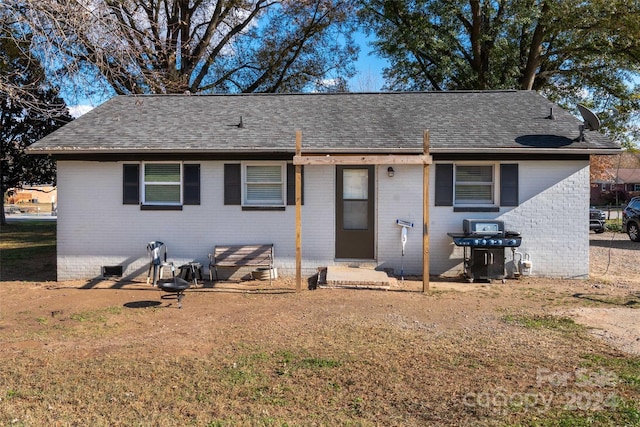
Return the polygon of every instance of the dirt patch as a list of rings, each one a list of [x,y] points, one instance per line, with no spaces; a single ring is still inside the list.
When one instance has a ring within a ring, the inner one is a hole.
[[[591,234],[590,259],[591,280],[594,284],[591,292],[575,295],[589,303],[606,306],[597,308],[583,307],[568,312],[576,321],[593,329],[593,334],[607,342],[614,347],[631,354],[640,355],[640,333],[639,312],[633,309],[640,308],[640,264],[637,260],[640,244],[629,240],[628,235],[617,233]]]
[[[631,354],[640,355],[640,324],[638,321],[640,314],[637,310],[626,308],[577,308],[566,313],[572,317],[579,323],[586,325],[591,328],[593,328],[592,332],[595,336],[604,340],[614,347]]]

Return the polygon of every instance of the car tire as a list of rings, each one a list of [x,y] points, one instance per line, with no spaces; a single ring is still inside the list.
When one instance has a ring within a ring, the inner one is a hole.
[[[640,229],[637,223],[633,222],[629,222],[627,225],[627,233],[629,237],[632,241],[639,242],[640,242]]]
[[[600,234],[605,232],[607,230],[604,228],[599,228],[601,229],[596,229],[594,230],[596,234]]]

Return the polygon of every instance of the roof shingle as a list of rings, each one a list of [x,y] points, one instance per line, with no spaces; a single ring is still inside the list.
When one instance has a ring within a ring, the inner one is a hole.
[[[475,150],[489,153],[507,149],[523,152],[556,149],[585,152],[618,150],[619,146],[599,132],[586,132],[586,142],[573,141],[579,134],[580,120],[534,91],[483,91],[479,92],[421,92],[387,93],[198,95],[163,95],[117,96],[29,147],[31,153],[67,154],[76,153],[160,153],[183,152],[200,153],[295,152],[295,131],[303,131],[303,150],[310,152],[405,153],[422,152],[423,130],[429,130],[431,151],[441,153]],[[555,120],[547,119],[552,108]],[[242,117],[243,127],[237,126]]]

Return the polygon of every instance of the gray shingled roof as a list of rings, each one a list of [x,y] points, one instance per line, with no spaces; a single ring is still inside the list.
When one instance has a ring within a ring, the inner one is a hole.
[[[429,129],[431,153],[470,152],[536,152],[603,153],[618,149],[617,145],[599,132],[586,132],[586,142],[575,142],[581,121],[533,91],[486,91],[480,92],[345,93],[341,94],[285,94],[117,96],[29,147],[31,153],[67,154],[132,153],[194,153],[295,152],[295,130],[302,130],[303,152],[409,153],[422,151],[423,130]],[[555,120],[547,119],[552,107]],[[236,127],[242,116],[243,128]]]

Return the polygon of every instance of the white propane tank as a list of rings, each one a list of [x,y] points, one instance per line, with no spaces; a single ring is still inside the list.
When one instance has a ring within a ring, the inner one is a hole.
[[[532,270],[532,263],[531,259],[530,254],[526,253],[524,256],[524,259],[521,260],[520,266],[521,274],[524,275],[530,275]]]

